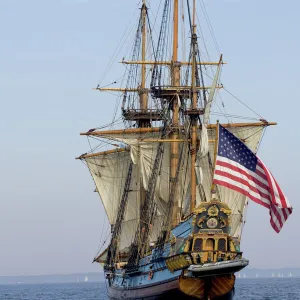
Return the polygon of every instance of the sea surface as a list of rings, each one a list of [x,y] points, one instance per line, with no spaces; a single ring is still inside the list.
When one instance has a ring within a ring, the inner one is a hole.
[[[0,285],[0,299],[3,300],[104,300],[108,299],[107,294],[106,285],[103,283],[93,283],[90,282],[86,283],[50,284],[22,284]],[[300,299],[300,278],[261,278],[249,279],[237,279],[236,284],[236,289],[235,300],[293,300]]]

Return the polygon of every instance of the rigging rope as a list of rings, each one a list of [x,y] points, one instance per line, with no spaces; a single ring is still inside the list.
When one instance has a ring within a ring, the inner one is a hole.
[[[131,180],[132,176],[133,162],[131,161],[129,165],[128,171],[125,183],[122,197],[120,201],[120,204],[116,221],[114,227],[110,244],[108,250],[108,251],[106,262],[106,266],[104,267],[108,268],[111,267],[112,262],[117,254],[118,250],[118,239],[121,233],[122,225],[124,218],[128,200],[128,196],[130,188]]]
[[[199,2],[205,18],[207,22],[209,30],[213,39],[213,41],[215,45],[217,51],[220,56],[220,49],[218,45],[216,37],[214,33],[213,28],[211,24],[210,19],[207,12],[206,7],[206,6],[203,0],[200,0]]]
[[[154,194],[157,182],[158,177],[161,169],[164,150],[164,143],[160,142],[158,145],[155,160],[152,168],[151,175],[148,182],[148,187],[146,192],[146,196],[144,204],[142,208],[140,219],[140,226],[137,228],[133,244],[131,245],[129,258],[128,263],[126,267],[129,271],[136,268],[138,260],[144,255],[147,249],[150,227],[151,226],[155,211],[155,207]],[[161,138],[164,138],[167,134],[167,126],[166,122],[165,124]]]

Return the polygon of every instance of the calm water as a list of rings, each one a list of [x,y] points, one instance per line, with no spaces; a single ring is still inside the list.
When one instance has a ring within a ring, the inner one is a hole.
[[[25,285],[21,284],[17,285],[0,285],[0,299],[3,300],[104,300],[108,299],[106,295],[106,288],[105,284],[93,283],[76,283],[72,284],[53,284]],[[278,300],[293,300],[300,299],[300,278],[292,278],[290,279],[239,279],[236,283],[236,293],[235,300]]]

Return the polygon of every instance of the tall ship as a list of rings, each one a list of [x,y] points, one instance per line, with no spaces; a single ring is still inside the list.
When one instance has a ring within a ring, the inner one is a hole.
[[[287,200],[284,204],[276,203],[276,195],[283,196],[279,188],[272,199],[268,184],[276,185],[256,155],[259,146],[266,127],[276,124],[259,117],[251,122],[232,122],[239,116],[212,111],[216,105],[224,106],[223,102],[217,103],[216,99],[224,88],[220,80],[221,71],[225,63],[221,54],[214,61],[210,61],[202,34],[201,20],[206,19],[211,26],[202,0],[161,0],[157,14],[149,12],[149,1],[143,0],[140,6],[138,22],[134,32],[134,40],[130,59],[121,61],[126,69],[122,87],[99,86],[95,89],[101,92],[118,93],[117,97],[120,108],[115,114],[113,122],[101,128],[94,128],[82,134],[94,143],[89,152],[77,157],[87,165],[103,204],[110,227],[108,242],[93,260],[103,266],[110,299],[170,299],[234,299],[235,273],[246,267],[249,262],[243,255],[240,244],[249,199],[269,208],[272,227],[278,232],[291,211]],[[206,18],[200,18],[200,8]],[[223,118],[225,122],[219,122],[216,118]],[[227,172],[231,161],[231,172]]]

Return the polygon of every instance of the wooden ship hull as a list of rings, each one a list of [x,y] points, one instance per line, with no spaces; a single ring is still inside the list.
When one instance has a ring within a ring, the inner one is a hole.
[[[234,282],[226,277],[224,278],[220,277],[210,278],[206,280],[195,280],[192,282],[184,282],[184,280],[179,277],[165,282],[160,282],[156,284],[150,284],[135,288],[119,288],[112,286],[108,286],[108,295],[110,299],[160,299],[180,299],[184,300],[193,299],[204,299],[227,300],[233,299],[234,295]]]

